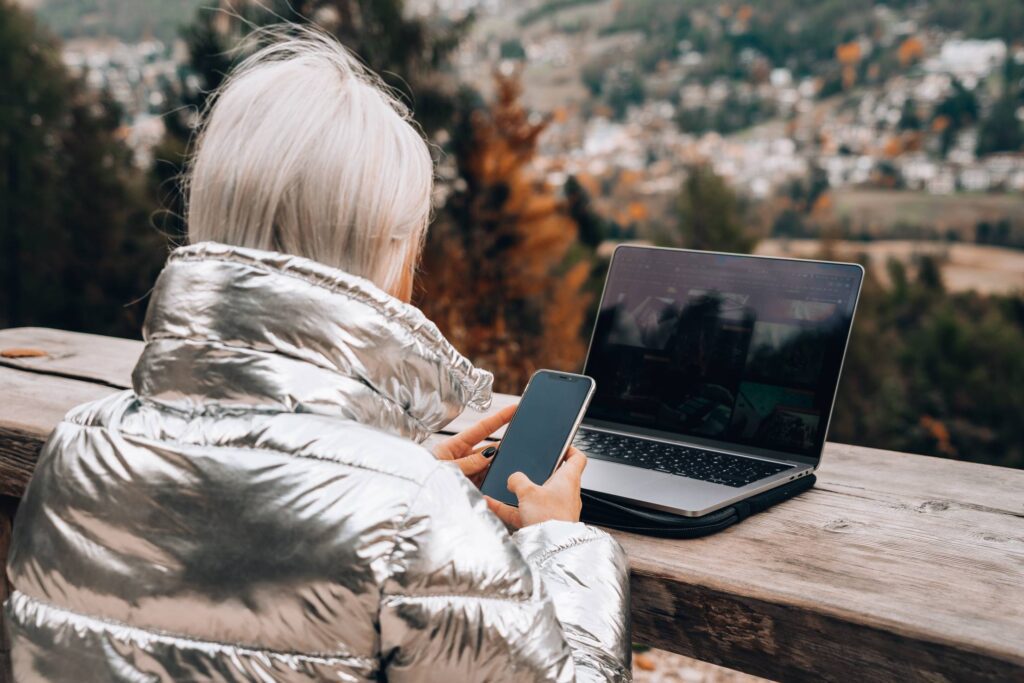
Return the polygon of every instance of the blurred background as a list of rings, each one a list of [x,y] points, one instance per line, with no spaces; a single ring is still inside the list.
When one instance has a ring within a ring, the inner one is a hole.
[[[434,147],[438,166],[436,209],[415,300],[465,354],[496,373],[498,390],[517,393],[535,368],[580,368],[609,255],[617,242],[861,261],[867,273],[829,440],[1024,468],[1024,161],[1024,3],[1001,0],[896,0],[880,3],[833,0],[768,0],[749,4],[720,0],[298,0],[0,0],[0,327],[38,325],[138,338],[150,287],[171,246],[185,242],[180,183],[190,136],[208,95],[240,55],[231,50],[252,27],[280,20],[317,23],[353,49],[405,97]],[[739,680],[741,675],[648,652],[637,659],[641,680]]]

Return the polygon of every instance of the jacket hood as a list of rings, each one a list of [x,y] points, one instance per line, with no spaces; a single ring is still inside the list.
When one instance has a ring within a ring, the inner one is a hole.
[[[365,279],[301,257],[208,242],[175,249],[155,286],[144,327],[145,349],[133,373],[133,387],[140,401],[191,414],[237,414],[249,411],[306,412],[351,419],[418,440],[443,427],[468,406],[481,410],[489,406],[493,375],[470,364],[419,310],[392,297]]]

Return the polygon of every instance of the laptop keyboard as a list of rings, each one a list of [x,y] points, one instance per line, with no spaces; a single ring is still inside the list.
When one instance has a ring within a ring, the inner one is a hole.
[[[595,431],[579,429],[573,445],[592,457],[699,480],[738,488],[793,467],[788,465],[701,449]]]

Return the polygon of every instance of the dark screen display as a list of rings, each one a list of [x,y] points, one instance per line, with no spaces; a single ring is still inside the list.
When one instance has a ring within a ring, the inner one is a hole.
[[[481,489],[483,493],[508,504],[517,505],[516,497],[507,490],[507,480],[514,472],[521,471],[537,484],[542,484],[549,478],[564,449],[593,384],[588,378],[564,373],[542,371],[534,375],[501,442]]]
[[[585,372],[596,380],[597,390],[586,420],[611,422],[684,437],[705,445],[742,444],[774,453],[813,457],[820,455],[862,277],[860,266],[620,246],[612,262]]]

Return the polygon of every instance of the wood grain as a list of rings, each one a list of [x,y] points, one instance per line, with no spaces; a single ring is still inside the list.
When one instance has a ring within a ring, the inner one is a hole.
[[[5,358],[0,355],[0,366],[4,366],[104,384],[117,388],[130,388],[131,373],[144,346],[140,341],[43,328],[13,328],[0,331],[0,350],[14,348],[30,348],[45,351],[46,356],[23,358]]]
[[[648,641],[654,632],[676,640],[675,648],[661,642],[660,647],[771,678],[842,680],[852,671],[865,680],[1024,680],[1024,525],[1019,514],[999,507],[1002,501],[1019,508],[1020,498],[999,500],[1015,486],[1024,485],[1024,473],[993,468],[1001,483],[991,487],[992,505],[977,502],[985,491],[949,491],[948,484],[917,488],[914,482],[944,480],[961,468],[977,466],[865,449],[832,447],[816,489],[713,537],[683,543],[619,534],[634,569],[634,624],[639,640]],[[859,478],[837,484],[836,472],[854,465]],[[873,491],[869,480],[877,478],[880,488],[902,488],[901,495]]]
[[[13,519],[17,504],[16,499],[0,495],[0,557],[5,561],[7,557],[10,545]],[[10,663],[10,645],[5,628],[0,628],[0,683],[7,683],[13,679]],[[0,601],[5,601],[10,592],[10,587],[7,580],[6,571],[2,571],[0,575]]]
[[[105,385],[0,367],[0,494],[17,497],[21,496],[35,466],[39,452],[51,431],[70,409],[82,403],[103,398],[119,390]]]
[[[817,488],[714,536],[685,542],[616,533],[631,560],[633,591],[633,628],[637,641],[763,676],[785,680],[831,680],[1024,681],[1024,471],[834,444],[827,445]],[[0,346],[41,346],[59,349],[59,359],[21,359],[29,368],[0,367],[0,493],[20,493],[42,441],[63,414],[77,403],[105,396],[126,382],[139,347],[115,343],[108,352],[102,339],[47,330],[46,334],[0,331]],[[445,431],[461,430],[484,416],[468,410]],[[498,394],[492,411],[518,399]]]

